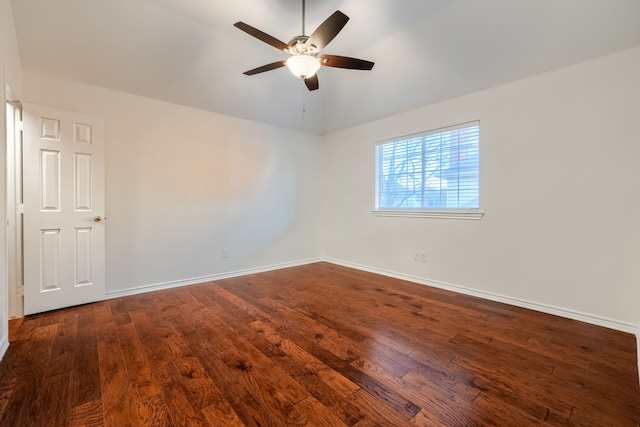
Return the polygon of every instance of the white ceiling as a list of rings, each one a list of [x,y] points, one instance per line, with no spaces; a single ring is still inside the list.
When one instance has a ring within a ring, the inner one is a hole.
[[[235,21],[243,21],[285,42],[301,32],[301,0],[12,0],[22,64],[26,69],[207,110],[321,135],[425,105],[640,45],[640,0],[307,0],[307,35],[338,8],[352,19],[323,52],[375,61],[372,72],[323,68],[319,72],[320,89],[312,93],[285,68],[249,77],[241,72],[287,57],[281,52],[233,27]]]

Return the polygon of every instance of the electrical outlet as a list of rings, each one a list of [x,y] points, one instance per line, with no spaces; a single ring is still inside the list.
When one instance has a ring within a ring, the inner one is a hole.
[[[427,255],[426,252],[420,252],[419,255],[419,261],[425,263],[426,263],[427,259]]]
[[[419,252],[415,252],[414,257],[414,261],[420,261],[420,254]]]
[[[222,258],[229,258],[229,249],[227,248],[223,248],[222,251]]]

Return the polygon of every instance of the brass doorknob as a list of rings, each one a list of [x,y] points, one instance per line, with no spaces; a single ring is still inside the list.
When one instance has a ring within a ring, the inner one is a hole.
[[[95,216],[93,219],[93,221],[98,222],[99,222],[103,219],[102,218],[101,216]]]

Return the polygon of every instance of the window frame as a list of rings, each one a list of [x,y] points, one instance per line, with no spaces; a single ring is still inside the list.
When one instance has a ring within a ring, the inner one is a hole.
[[[385,144],[393,143],[445,132],[472,126],[480,126],[480,120],[473,120],[466,122],[442,127],[407,135],[376,141],[374,145],[374,182],[375,187],[373,215],[383,217],[406,217],[417,218],[422,217],[429,218],[454,219],[479,220],[483,218],[484,214],[480,207],[480,140],[478,140],[478,208],[430,208],[426,207],[416,208],[391,208],[379,207],[380,176],[378,156],[378,147]]]

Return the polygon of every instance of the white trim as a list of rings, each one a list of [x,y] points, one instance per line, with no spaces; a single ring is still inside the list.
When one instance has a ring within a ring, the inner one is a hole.
[[[0,127],[2,146],[0,149],[0,164],[3,164],[4,175],[0,177],[0,222],[5,222],[2,242],[1,240],[3,255],[0,259],[0,269],[3,273],[0,278],[0,290],[3,295],[0,299],[0,359],[1,361],[9,346],[9,333],[8,322],[9,318],[8,265],[8,244],[6,223],[7,217],[7,183],[6,176],[7,154],[7,136],[8,126],[6,122],[6,104],[9,98],[12,94],[12,89],[7,79],[6,70],[4,66],[0,66],[0,74],[2,86],[0,89],[0,96],[2,104],[0,111],[3,117],[0,120]]]
[[[0,344],[0,360],[2,360],[8,349],[10,344],[7,338],[5,337]]]
[[[561,308],[549,305],[506,296],[490,292],[482,291],[462,286],[434,280],[425,279],[414,276],[371,267],[350,262],[325,257],[325,261],[330,263],[395,278],[464,294],[478,297],[493,301],[512,305],[562,317],[612,329],[636,335],[637,341],[640,336],[640,325],[637,325],[573,310]],[[638,349],[640,356],[640,342]]]
[[[196,284],[259,273],[310,264],[323,261],[322,257],[309,259],[266,266],[234,271],[223,273],[180,280],[140,286],[121,290],[107,291],[105,295],[105,299],[111,299],[133,295],[160,290]]]
[[[481,220],[484,215],[484,211],[474,210],[445,210],[447,209],[435,210],[409,209],[372,209],[373,216],[390,217],[433,218],[446,219]]]

